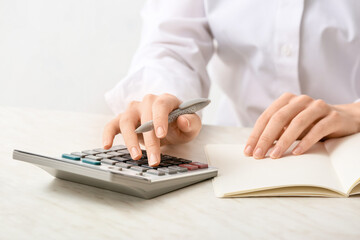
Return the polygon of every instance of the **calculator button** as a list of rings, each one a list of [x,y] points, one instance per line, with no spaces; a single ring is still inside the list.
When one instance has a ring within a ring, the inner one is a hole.
[[[193,162],[191,163],[190,164],[190,165],[194,165],[199,167],[200,169],[207,168],[208,168],[208,164],[203,163],[199,162]]]
[[[164,168],[159,168],[156,170],[170,174],[174,174],[177,173],[177,170],[169,168],[163,167]]]
[[[122,168],[121,167],[117,167],[112,166],[108,167],[109,170],[120,171],[122,171]]]
[[[134,160],[129,160],[125,162],[128,164],[129,164],[137,166],[141,165],[138,161]]]
[[[92,149],[95,151],[99,153],[100,151],[100,153],[104,153],[112,151],[112,150],[107,149],[109,150],[107,150],[102,148],[98,148],[96,149]]]
[[[107,152],[109,153],[105,153],[114,157],[120,156],[123,154],[116,152]]]
[[[179,167],[183,167],[188,169],[190,171],[199,169],[197,168],[199,167],[194,165],[188,164],[182,164],[180,165],[179,166]]]
[[[143,167],[137,166],[133,166],[129,169],[140,172],[144,172],[148,170],[148,169]]]
[[[176,166],[170,166],[167,168],[173,169],[179,172],[186,172],[189,170],[187,168]]]
[[[126,149],[122,149],[124,150],[115,151],[120,154],[122,154],[120,156],[124,155],[129,154],[129,151]]]
[[[158,165],[162,167],[167,167],[172,165],[173,164],[169,164],[167,163],[162,162]]]
[[[113,157],[110,159],[115,160],[119,162],[129,161],[128,160],[127,158],[119,157]]]
[[[165,173],[154,169],[150,169],[145,173],[147,173],[159,176],[165,175]]]
[[[80,152],[72,152],[71,155],[73,155],[77,156],[81,158],[87,156],[88,154]]]
[[[177,160],[185,164],[188,164],[192,162],[193,161],[189,160],[180,158],[178,159]]]
[[[146,168],[151,169],[156,169],[159,167],[152,167],[147,164],[142,165],[140,166]]]
[[[82,152],[88,155],[91,155],[98,154],[98,152],[91,150],[86,150],[82,151]]]
[[[114,165],[119,162],[117,161],[116,161],[109,159],[102,159],[101,162],[103,164],[107,164]]]
[[[102,154],[98,154],[95,156],[102,158],[110,158],[113,156],[105,153],[100,153]]]
[[[88,159],[95,160],[97,161],[99,161],[103,158],[97,156],[91,155],[85,157]]]
[[[73,160],[79,161],[81,159],[79,158],[81,157],[70,154],[62,154],[62,158]]]
[[[82,161],[84,163],[95,165],[101,165],[101,162],[99,161],[86,158],[83,158]]]
[[[123,168],[128,168],[133,167],[131,166],[133,165],[129,164],[123,162],[119,162],[115,164],[115,166]]]
[[[130,154],[125,154],[121,155],[121,157],[126,158],[129,160],[131,160],[132,159]]]
[[[128,148],[124,145],[114,145],[116,146],[112,146],[109,150],[114,151],[126,149]]]

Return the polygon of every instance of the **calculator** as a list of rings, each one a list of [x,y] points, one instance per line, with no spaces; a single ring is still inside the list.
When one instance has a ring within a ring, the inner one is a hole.
[[[142,149],[142,157],[138,160],[133,160],[125,145],[117,145],[107,149],[99,148],[62,154],[56,158],[18,150],[13,150],[13,159],[35,164],[57,178],[110,190],[142,198],[149,199],[190,185],[217,176],[217,168],[208,166],[208,164],[168,155],[161,155],[161,161],[159,165],[155,167],[148,166],[146,151]]]

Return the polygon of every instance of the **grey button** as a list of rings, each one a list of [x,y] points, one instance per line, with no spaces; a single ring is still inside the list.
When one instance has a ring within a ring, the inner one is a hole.
[[[82,151],[82,152],[88,155],[91,155],[98,154],[98,152],[91,150],[86,150]]]
[[[123,168],[128,168],[133,167],[131,166],[133,165],[129,164],[123,162],[119,162],[115,164],[115,166]]]
[[[133,166],[129,169],[140,172],[144,172],[148,170],[148,169],[143,167],[137,166]]]
[[[125,149],[126,149],[128,148],[124,145],[114,145],[116,146],[112,146],[109,150],[114,151]]]
[[[143,167],[150,169],[157,169],[157,167],[152,167],[147,164],[142,165],[140,166]]]
[[[110,158],[114,156],[108,154],[102,153],[100,154],[95,155],[102,158]]]
[[[109,169],[118,171],[122,171],[122,168],[120,167],[116,167],[113,166],[109,167]]]
[[[105,153],[113,150],[108,150],[110,149],[107,150],[102,148],[98,148],[96,149],[92,149],[95,151],[99,153],[100,152],[101,153]]]
[[[129,159],[121,157],[113,157],[110,159],[115,160],[121,162],[128,161]]]
[[[177,173],[177,170],[165,167],[161,168],[158,168],[157,170],[162,172],[170,174],[174,174]]]
[[[130,154],[123,154],[119,157],[128,158],[126,159],[131,160],[132,159]]]
[[[128,150],[125,149],[117,151],[119,154],[124,155],[129,154]]]
[[[86,158],[98,161],[99,161],[103,158],[96,156],[92,155],[88,155],[87,157],[86,155]]]
[[[145,173],[147,173],[159,176],[165,175],[165,173],[154,169],[150,169]]]
[[[80,152],[72,152],[71,155],[73,155],[81,157],[81,158],[87,156],[88,154]]]
[[[116,157],[116,156],[120,156],[123,154],[116,152],[110,152],[106,153],[106,154]]]
[[[167,168],[172,169],[173,169],[179,172],[187,172],[188,170],[189,169],[177,166],[170,166]]]
[[[109,159],[102,159],[101,162],[103,164],[107,164],[114,165],[119,162],[117,161],[116,161]]]

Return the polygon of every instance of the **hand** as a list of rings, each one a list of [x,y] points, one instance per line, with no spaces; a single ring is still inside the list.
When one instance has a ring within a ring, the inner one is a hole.
[[[169,144],[178,144],[187,142],[193,139],[199,134],[201,127],[201,121],[198,115],[194,114],[188,114],[179,116],[176,121],[175,121],[168,125],[168,116],[170,112],[177,108],[182,102],[174,96],[169,94],[165,94],[158,96],[149,94],[145,96],[141,102],[134,101],[129,104],[125,112],[122,113],[108,123],[105,128],[103,134],[103,148],[108,149],[112,146],[114,137],[119,133],[122,134],[126,145],[133,159],[137,160],[141,158],[142,154],[141,150],[139,146],[139,142],[145,145],[150,166],[157,166],[160,162],[160,145]],[[141,124],[151,120],[153,120],[154,130],[140,134],[135,134],[135,129]]]
[[[263,158],[273,144],[275,140],[278,140],[270,154],[271,158],[280,158],[295,140],[302,139],[291,153],[298,155],[305,152],[318,141],[325,138],[343,137],[360,131],[360,103],[356,103],[343,105],[330,105],[319,99],[315,100],[310,97],[305,95],[297,96],[289,93],[285,93],[267,108],[258,119],[244,149],[244,153],[249,156],[253,155],[257,159]]]

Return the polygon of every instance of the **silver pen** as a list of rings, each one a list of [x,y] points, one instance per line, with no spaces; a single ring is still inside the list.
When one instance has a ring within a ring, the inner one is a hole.
[[[168,123],[170,123],[176,120],[180,115],[187,114],[192,114],[202,109],[208,105],[211,102],[210,99],[202,98],[197,98],[199,99],[195,99],[184,102],[183,103],[179,105],[179,107],[171,112],[170,113],[168,117]],[[152,120],[145,123],[138,127],[135,131],[135,133],[142,133],[153,130],[154,126],[153,127],[153,122]]]

